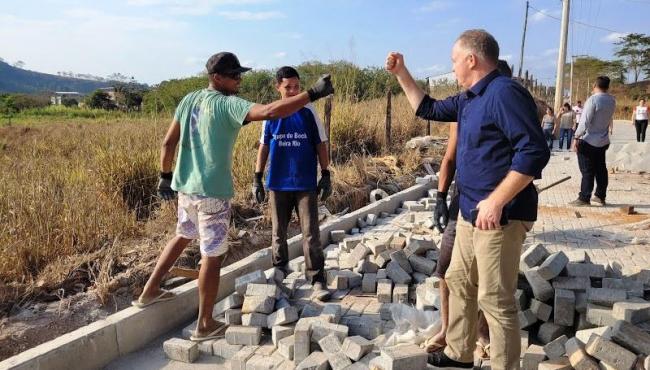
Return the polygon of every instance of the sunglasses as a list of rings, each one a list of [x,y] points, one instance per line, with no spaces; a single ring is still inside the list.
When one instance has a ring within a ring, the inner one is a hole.
[[[236,73],[221,73],[222,76],[229,78],[233,80],[241,80],[242,76],[242,74],[238,72],[234,72]]]

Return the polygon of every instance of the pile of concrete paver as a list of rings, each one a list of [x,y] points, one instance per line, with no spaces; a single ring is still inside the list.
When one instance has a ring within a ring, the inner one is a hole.
[[[420,312],[433,313],[440,308],[438,278],[432,277],[439,254],[438,245],[441,237],[433,228],[431,211],[435,205],[435,190],[431,190],[426,198],[406,202],[393,213],[370,214],[357,220],[356,229],[331,231],[331,244],[325,248],[327,284],[332,298],[326,304],[317,299],[315,289],[304,279],[304,256],[290,261],[288,276],[277,268],[249,273],[236,279],[235,292],[215,305],[213,316],[228,325],[224,338],[195,343],[185,339],[173,338],[164,343],[164,350],[170,359],[193,363],[200,354],[218,356],[229,360],[230,369],[384,369],[426,369],[427,354],[420,346],[422,339],[396,345],[391,339],[396,332],[426,330],[424,327],[396,328],[392,309],[398,305],[414,305]],[[522,369],[628,369],[648,367],[650,348],[650,303],[643,300],[649,281],[621,276],[607,266],[591,264],[584,253],[567,256],[564,252],[550,254],[541,244],[527,248],[521,257],[519,289],[517,294],[522,340]],[[182,332],[187,339],[196,326],[194,322]]]
[[[608,168],[612,168],[622,172],[626,171],[628,172],[645,173],[650,172],[650,163],[647,159],[650,154],[650,143],[646,142],[632,142],[624,144],[614,143],[608,152],[607,162]]]
[[[650,313],[650,303],[643,298],[647,295],[648,276],[641,274],[634,276],[623,276],[611,266],[589,263],[586,253],[582,252],[568,255],[561,251],[551,254],[540,244],[529,248],[521,255],[520,270],[524,275],[516,295],[522,334],[522,369],[635,369],[650,368]],[[529,344],[534,339],[538,344]]]
[[[299,257],[289,262],[289,273],[286,277],[280,269],[259,270],[236,278],[235,292],[215,305],[213,316],[228,325],[224,338],[195,343],[186,339],[174,338],[165,342],[163,346],[168,358],[193,363],[202,353],[228,359],[231,369],[415,369],[426,368],[426,352],[416,343],[389,347],[383,345],[395,327],[390,310],[392,303],[416,303],[421,309],[434,310],[438,304],[437,279],[430,277],[435,269],[438,256],[437,243],[441,237],[433,232],[430,213],[435,203],[435,191],[430,191],[429,196],[418,201],[407,201],[393,213],[370,214],[357,220],[356,229],[331,231],[331,244],[325,247],[327,287],[331,294],[330,302],[322,302],[317,299],[315,289],[304,279],[304,256]],[[196,327],[196,321],[183,330],[183,337],[188,338]]]

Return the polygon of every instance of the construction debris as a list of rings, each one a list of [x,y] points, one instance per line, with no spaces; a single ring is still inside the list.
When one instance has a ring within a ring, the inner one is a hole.
[[[330,235],[330,244],[324,248],[327,285],[332,297],[330,302],[320,302],[313,287],[304,278],[304,256],[290,261],[287,277],[278,269],[253,271],[236,279],[234,293],[216,304],[213,312],[216,319],[229,325],[224,338],[199,347],[199,352],[229,359],[231,369],[425,369],[427,356],[421,346],[439,330],[438,312],[440,308],[439,279],[432,276],[438,260],[441,235],[432,228],[430,212],[435,205],[435,190],[418,201],[406,201],[393,213],[370,214],[357,220],[356,230],[333,230]],[[643,362],[650,353],[650,302],[646,301],[649,281],[646,275],[623,276],[614,267],[590,263],[585,254],[557,252],[552,254],[542,244],[527,246],[520,259],[520,276],[515,303],[520,314],[522,369],[642,369]],[[170,358],[188,361],[194,356],[181,346],[174,352],[166,341],[165,350]],[[196,326],[195,322],[184,330],[185,336]]]

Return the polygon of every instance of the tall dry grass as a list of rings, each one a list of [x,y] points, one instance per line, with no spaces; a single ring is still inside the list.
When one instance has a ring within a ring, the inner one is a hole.
[[[154,249],[161,247],[160,235],[173,229],[175,218],[173,207],[161,204],[155,196],[160,143],[170,121],[169,117],[121,116],[106,116],[95,119],[62,117],[22,117],[14,125],[0,128],[0,172],[3,176],[0,186],[0,306],[0,312],[5,312],[22,299],[39,295],[51,295],[67,281],[75,281],[92,285],[100,276],[102,281],[110,281],[110,274],[120,270],[105,267],[123,251],[117,247],[143,240]],[[331,131],[332,153],[336,161],[334,167],[335,195],[327,204],[333,208],[355,207],[364,199],[346,200],[354,188],[363,190],[369,183],[387,181],[390,175],[404,176],[420,165],[416,154],[401,152],[405,141],[425,132],[424,121],[415,119],[405,97],[393,97],[393,146],[385,149],[383,126],[386,102],[382,99],[359,103],[334,101]],[[261,125],[254,122],[242,129],[234,151],[233,172],[236,195],[234,201],[240,207],[247,207],[252,203],[249,191]],[[364,157],[380,153],[395,155],[379,161]],[[153,258],[142,251],[135,251],[145,258]],[[323,114],[322,102],[316,108]],[[368,197],[360,192],[357,197]]]

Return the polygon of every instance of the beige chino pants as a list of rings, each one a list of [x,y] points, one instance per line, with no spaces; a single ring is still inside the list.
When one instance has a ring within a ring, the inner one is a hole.
[[[455,242],[450,265],[445,276],[450,291],[449,302],[449,326],[446,338],[447,344],[445,354],[452,359],[463,362],[473,362],[473,353],[476,345],[478,312],[479,308],[483,311],[489,327],[490,341],[491,367],[495,370],[520,368],[520,341],[518,316],[515,298],[521,250],[525,235],[532,227],[532,222],[513,220],[499,230],[479,230],[461,217],[458,221]]]

